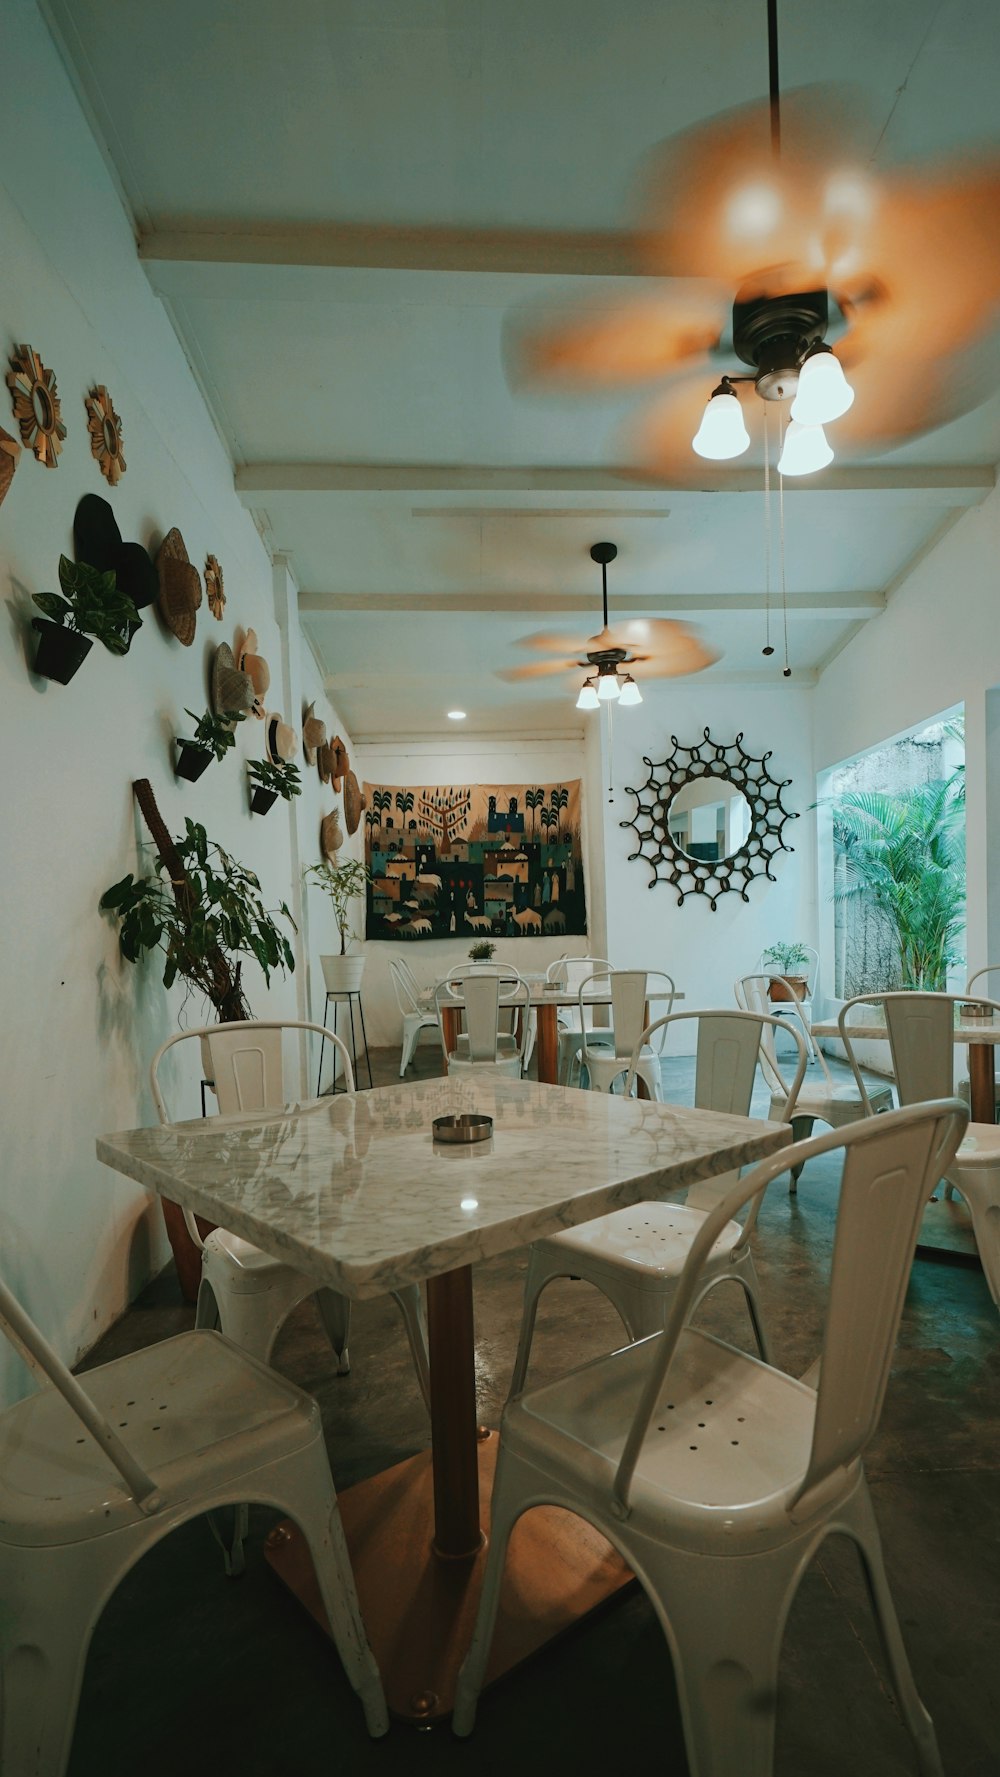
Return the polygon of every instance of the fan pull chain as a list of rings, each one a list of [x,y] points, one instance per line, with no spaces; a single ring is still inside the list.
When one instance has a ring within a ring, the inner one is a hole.
[[[761,653],[766,657],[773,655],[774,650],[771,644],[771,581],[772,559],[771,506],[770,473],[769,421],[769,412],[766,403],[764,409],[764,506],[765,528],[765,644]]]
[[[783,677],[787,678],[791,676],[788,647],[788,618],[786,580],[785,534],[783,496],[783,488],[784,478],[779,469],[779,516],[781,595],[783,622],[784,656]],[[782,427],[782,442],[783,444],[784,427]]]
[[[614,800],[613,777],[613,704],[611,700],[607,704],[608,732],[608,798],[609,804],[613,804]]]

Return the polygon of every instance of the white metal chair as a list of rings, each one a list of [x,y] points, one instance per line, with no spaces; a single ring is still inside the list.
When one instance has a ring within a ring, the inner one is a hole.
[[[610,1092],[631,1068],[644,1081],[650,1098],[658,1100],[662,1097],[659,1064],[662,1045],[656,1051],[645,1039],[644,1030],[649,1021],[647,1000],[650,982],[664,983],[669,1015],[676,990],[673,979],[661,971],[613,970],[590,976],[579,984],[579,995],[581,1047],[579,1053],[581,1073],[586,1069],[591,1090]],[[596,981],[608,982],[612,1005],[611,1045],[602,1040],[610,1033],[588,1029],[583,1021],[587,996]],[[661,1018],[650,1028],[665,1031]]]
[[[801,1001],[787,974],[777,966],[765,963],[766,950],[762,952],[755,973],[783,982],[788,989],[789,999],[771,1002],[768,1010],[780,1019],[794,1020],[798,1008],[802,1008],[808,1039],[809,1058],[811,1062],[819,1059],[819,1045],[814,1042],[811,1032],[814,1001],[820,961],[819,952],[812,946],[802,945],[807,957],[806,991]]]
[[[387,964],[397,1004],[402,1020],[402,1041],[400,1073],[402,1079],[413,1057],[422,1031],[427,1030],[437,1033],[438,1021],[431,991],[430,1002],[421,1000],[411,972],[399,959],[391,958]]]
[[[690,1187],[684,1205],[661,1201],[642,1202],[532,1244],[529,1254],[522,1323],[510,1391],[511,1398],[524,1388],[539,1298],[545,1286],[558,1277],[582,1279],[600,1289],[617,1309],[630,1340],[639,1340],[663,1327],[683,1266],[710,1210],[738,1176],[730,1172]],[[656,1023],[665,1026],[698,1019],[694,1108],[747,1116],[765,1026],[777,1022],[766,1015],[736,1011],[688,1011],[666,1015]],[[759,1284],[750,1244],[758,1207],[755,1202],[745,1224],[727,1222],[706,1263],[695,1305],[718,1284],[730,1278],[743,1288],[758,1349],[767,1358],[768,1345],[759,1298]],[[806,1065],[806,1048],[798,1031],[792,1031],[799,1051],[796,1073],[787,1091],[780,1121],[790,1121]],[[626,1088],[631,1093],[635,1077],[630,1069]]]
[[[795,1141],[809,1139],[816,1121],[824,1122],[832,1128],[843,1127],[870,1113],[854,1082],[836,1083],[819,1046],[814,1043],[804,1004],[796,1000],[792,1007],[793,1019],[785,1018],[783,1028],[791,1027],[794,1019],[801,1029],[811,1053],[819,1064],[822,1078],[803,1084],[797,1096],[792,1121],[792,1134]],[[739,978],[734,987],[737,1004],[745,1009],[759,1012],[775,1012],[766,992],[771,975],[758,974]],[[784,1090],[777,1064],[777,1055],[771,1032],[763,1032],[761,1056],[762,1070],[771,1089],[771,1116],[779,1116],[784,1097]],[[892,1109],[894,1102],[891,1086],[868,1086],[867,1103],[875,1113]],[[794,1168],[790,1175],[790,1191],[795,1194],[799,1172]]]
[[[194,1215],[184,1210],[187,1229],[202,1253],[202,1278],[196,1308],[196,1327],[218,1327],[242,1349],[268,1363],[277,1336],[293,1308],[313,1293],[336,1355],[338,1374],[348,1374],[351,1301],[333,1290],[317,1288],[315,1279],[266,1254],[242,1238],[219,1227],[203,1241]],[[282,1032],[307,1031],[322,1035],[341,1055],[345,1093],[354,1095],[355,1085],[349,1054],[343,1041],[327,1028],[307,1021],[236,1021],[173,1034],[157,1051],[150,1068],[151,1091],[160,1122],[172,1122],[158,1078],[164,1057],[176,1044],[197,1039],[210,1060],[221,1115],[281,1109],[290,1096],[285,1089]],[[419,1286],[412,1285],[391,1293],[402,1315],[421,1391],[429,1411],[430,1390],[425,1321]]]
[[[449,1075],[486,1070],[516,1079],[521,1077],[528,1032],[529,989],[517,971],[507,965],[495,965],[488,969],[471,966],[454,971],[436,985],[435,994],[443,1050]],[[443,1009],[458,1001],[464,1010],[466,1029],[458,1051],[449,1054],[444,1035]],[[510,1012],[515,1028],[511,1033],[499,1029],[501,1013]]]
[[[955,1041],[953,1035],[956,1004],[965,1002],[967,995],[901,991],[876,995],[857,996],[842,1007],[838,1022],[847,1057],[863,1094],[867,1092],[851,1045],[848,1014],[856,1005],[877,1005],[884,1009],[898,1096],[902,1105],[915,1105],[953,1091]],[[1000,1309],[1000,1126],[970,1121],[967,1132],[946,1174],[946,1182],[955,1186],[968,1207],[973,1233],[993,1301]],[[981,1005],[1000,1015],[1000,1003],[975,995]]]
[[[879,1116],[784,1150],[742,1178],[705,1219],[690,1249],[665,1330],[509,1403],[503,1415],[484,1584],[473,1639],[459,1679],[453,1726],[459,1736],[471,1732],[490,1647],[508,1539],[521,1513],[544,1503],[585,1517],[615,1546],[646,1589],[671,1649],[691,1777],[771,1777],[779,1655],[786,1618],[800,1579],[828,1534],[847,1534],[860,1550],[893,1686],[924,1777],[943,1777],[933,1726],[915,1688],[888,1583],[861,1455],[877,1429],[923,1206],[957,1146],[965,1120],[964,1107],[954,1099]],[[845,1151],[821,1368],[816,1389],[687,1324],[703,1283],[704,1266],[735,1214],[789,1166],[841,1148]]]
[[[582,1044],[582,1030],[592,1031],[594,1046],[614,1047],[614,1032],[611,1025],[594,1027],[594,1007],[567,1006],[558,1008],[557,1019],[559,1039],[558,1070],[560,1082],[570,1084],[579,1061]],[[549,965],[546,971],[546,982],[559,982],[570,993],[578,993],[582,982],[602,976],[610,976],[613,967],[606,958],[588,957],[561,957]]]
[[[6,1777],[61,1777],[67,1766],[88,1644],[103,1608],[122,1579],[150,1548],[180,1525],[206,1512],[251,1500],[293,1517],[305,1537],[335,1644],[373,1736],[387,1732],[388,1718],[378,1668],[365,1638],[316,1401],[214,1332],[196,1330],[153,1345],[74,1378],[5,1284],[0,1281],[0,1326],[42,1383],[38,1391],[0,1415],[0,1766]]]

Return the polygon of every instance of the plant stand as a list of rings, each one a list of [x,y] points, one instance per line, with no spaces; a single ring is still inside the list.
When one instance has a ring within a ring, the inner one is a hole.
[[[337,1008],[342,1003],[347,1002],[350,1017],[352,1062],[356,1085],[358,1072],[354,1015],[354,1001],[357,1005],[370,1088],[373,1084],[360,990],[346,990],[326,993],[323,1019],[324,1025],[327,1019],[330,1001],[334,1004],[333,1032],[337,1034]],[[320,1096],[323,1054],[325,1036],[321,1041],[316,1096]],[[336,1061],[331,1093],[336,1094],[337,1086]]]

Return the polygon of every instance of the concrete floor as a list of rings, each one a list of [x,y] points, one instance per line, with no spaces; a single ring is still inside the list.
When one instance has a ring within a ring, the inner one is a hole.
[[[237,1582],[226,1581],[206,1526],[195,1522],[155,1549],[127,1579],[107,1608],[91,1644],[69,1777],[273,1777],[367,1777],[430,1772],[481,1777],[658,1769],[682,1777],[686,1768],[669,1657],[651,1609],[637,1589],[484,1697],[474,1738],[458,1743],[444,1726],[423,1733],[395,1724],[386,1740],[371,1742],[330,1647],[266,1568],[260,1549],[271,1515],[254,1511],[247,1574]],[[891,1580],[919,1690],[935,1721],[947,1777],[998,1777],[1000,1755],[1000,1326],[980,1271],[948,1262],[916,1261],[882,1424],[867,1460]],[[897,1777],[917,1770],[909,1741],[894,1710],[853,1550],[831,1539],[801,1585],[786,1631],[778,1698],[776,1777]],[[314,1307],[306,1302],[289,1321],[275,1354],[276,1366],[320,1399],[335,1480],[340,1489],[426,1446],[428,1428],[396,1311],[388,1301],[358,1304],[351,1341],[353,1373],[337,1379]],[[805,1170],[797,1200],[775,1186],[761,1213],[756,1251],[773,1344],[785,1368],[798,1375],[815,1356],[835,1210],[837,1166],[821,1159]],[[516,1342],[525,1254],[519,1251],[476,1268],[480,1417],[497,1425]],[[620,1324],[607,1302],[585,1284],[553,1284],[540,1313],[532,1375],[538,1382],[621,1342]],[[169,1269],[90,1355],[94,1364],[187,1327],[193,1321]],[[741,1310],[716,1291],[710,1323],[742,1342],[748,1337]],[[664,1069],[668,1092],[683,1100],[691,1065],[678,1061]],[[397,1078],[398,1051],[373,1055],[376,1085]],[[438,1058],[429,1046],[418,1051],[419,1074],[437,1072]]]

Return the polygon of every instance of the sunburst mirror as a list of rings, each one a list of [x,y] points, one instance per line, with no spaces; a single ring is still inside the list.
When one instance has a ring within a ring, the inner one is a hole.
[[[208,605],[212,614],[217,620],[222,621],[226,602],[223,571],[215,554],[209,554],[206,558],[204,573],[204,581]]]
[[[126,470],[126,465],[122,450],[122,430],[121,421],[105,386],[97,385],[85,399],[92,454],[99,466],[102,474],[111,486],[115,487]]]
[[[36,458],[46,467],[57,467],[59,453],[66,435],[66,428],[61,419],[61,409],[54,372],[46,366],[32,346],[22,344],[11,358],[6,380],[12,396],[13,412],[19,426],[23,445],[32,449]]]

